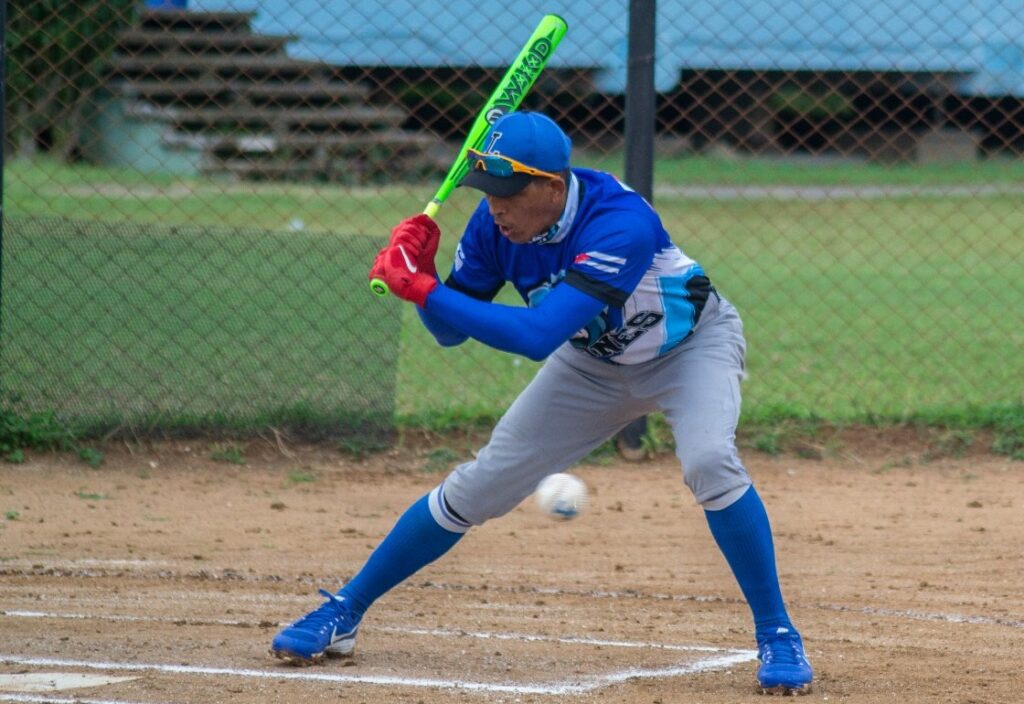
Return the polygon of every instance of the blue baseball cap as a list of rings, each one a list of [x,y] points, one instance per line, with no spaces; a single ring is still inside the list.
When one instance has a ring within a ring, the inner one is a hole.
[[[545,172],[558,173],[570,167],[571,140],[555,122],[545,115],[535,112],[512,112],[501,117],[492,125],[483,142],[480,151],[507,157],[523,164]],[[519,193],[534,177],[523,173],[513,173],[507,176],[499,176],[480,169],[471,168],[459,185],[472,187],[490,195],[505,197]]]

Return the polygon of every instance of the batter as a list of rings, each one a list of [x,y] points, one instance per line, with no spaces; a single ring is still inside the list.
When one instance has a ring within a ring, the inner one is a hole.
[[[705,512],[709,526],[751,609],[759,655],[758,686],[765,693],[807,693],[814,678],[800,636],[787,613],[778,580],[768,515],[735,448],[745,350],[742,325],[735,308],[716,291],[703,268],[674,245],[652,206],[610,174],[570,166],[571,141],[554,121],[538,113],[510,113],[493,124],[482,151],[469,153],[470,170],[462,183],[486,194],[466,226],[449,276],[442,285],[433,264],[441,232],[424,214],[402,221],[374,262],[369,277],[383,279],[395,295],[416,304],[422,322],[442,346],[456,346],[471,337],[500,350],[547,362],[496,425],[487,446],[406,511],[357,575],[336,594],[321,590],[328,601],[277,634],[270,649],[275,655],[298,665],[352,652],[362,614],[381,595],[448,551],[470,528],[507,513],[532,493],[544,476],[567,469],[639,416],[662,410],[673,432],[685,483]],[[526,306],[507,306],[491,302],[505,284],[511,282]]]

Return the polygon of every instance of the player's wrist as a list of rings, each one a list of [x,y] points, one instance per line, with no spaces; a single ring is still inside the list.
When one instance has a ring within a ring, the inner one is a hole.
[[[426,309],[428,297],[437,289],[440,283],[436,276],[430,276],[426,274],[417,275],[409,288],[409,300],[417,305],[421,308]]]

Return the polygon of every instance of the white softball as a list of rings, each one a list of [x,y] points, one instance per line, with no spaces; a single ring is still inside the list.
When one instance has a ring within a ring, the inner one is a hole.
[[[567,520],[574,518],[585,508],[588,496],[586,486],[582,480],[572,474],[564,473],[555,473],[544,478],[539,484],[535,493],[537,503],[543,512],[556,519]]]

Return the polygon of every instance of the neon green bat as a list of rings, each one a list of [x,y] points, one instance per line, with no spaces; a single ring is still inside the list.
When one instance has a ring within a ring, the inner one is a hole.
[[[544,16],[476,118],[457,156],[436,193],[423,212],[433,218],[451,193],[468,171],[467,150],[480,148],[488,130],[495,121],[518,107],[542,71],[567,31],[567,25],[564,19],[554,14]],[[382,279],[374,278],[369,285],[375,294],[382,296],[388,294],[388,287]]]

